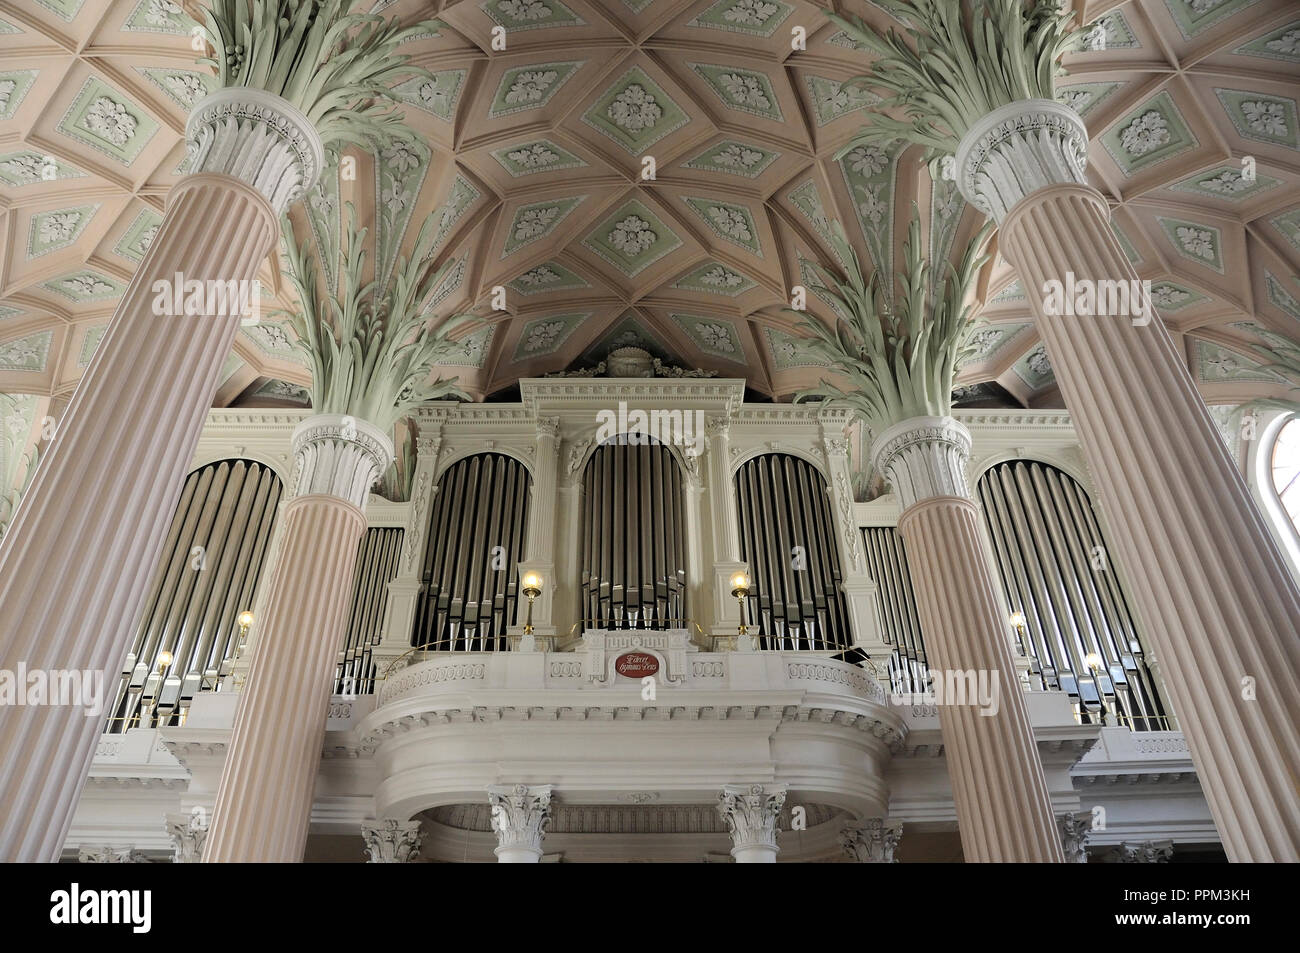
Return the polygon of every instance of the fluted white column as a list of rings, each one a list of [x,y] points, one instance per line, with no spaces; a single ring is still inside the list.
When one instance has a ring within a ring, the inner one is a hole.
[[[366,528],[364,509],[369,488],[392,461],[393,447],[388,436],[365,421],[341,415],[319,415],[306,419],[292,435],[296,460],[296,494],[284,509],[285,535],[279,560],[274,568],[248,681],[237,711],[231,742],[220,783],[203,862],[299,862],[304,852],[338,649],[341,644],[359,543]]]
[[[731,835],[733,845],[730,852],[736,863],[775,863],[779,848],[777,841],[779,816],[786,797],[785,784],[751,784],[747,785],[727,785],[720,796],[717,808]]]
[[[1110,524],[1124,529],[1110,541],[1127,572],[1140,618],[1162,664],[1164,680],[1230,861],[1300,861],[1300,798],[1295,795],[1300,753],[1300,592],[1187,371],[1185,362],[1158,315],[1048,315],[1048,282],[1137,282],[1138,277],[1112,230],[1106,200],[1084,179],[1087,139],[1083,123],[1071,110],[1055,102],[1030,100],[993,112],[965,135],[957,156],[959,183],[966,198],[999,220],[1001,252],[1018,271]]]
[[[500,863],[539,863],[543,854],[542,842],[546,827],[550,820],[552,808],[552,787],[548,785],[519,785],[509,786],[492,786],[488,791],[491,808],[492,826],[497,836],[498,846],[494,851]]]
[[[882,818],[870,818],[860,823],[847,826],[840,833],[840,844],[845,853],[858,863],[896,863],[895,853],[903,831],[902,821],[888,821]]]
[[[527,556],[518,566],[520,580],[527,571],[539,572],[544,582],[541,594],[534,603],[533,618],[535,636],[553,636],[557,632],[553,623],[553,609],[557,581],[555,577],[556,511],[558,503],[558,447],[560,439],[560,422],[558,417],[539,417],[536,423],[536,439],[528,520]]]
[[[739,604],[731,594],[730,580],[739,571],[749,569],[741,561],[736,499],[730,459],[730,418],[725,415],[706,418],[705,429],[708,449],[706,474],[713,560],[712,588],[713,604],[712,635],[734,635],[740,622]],[[741,644],[740,649],[752,648],[750,644]]]
[[[964,476],[971,445],[968,431],[953,418],[911,418],[883,431],[872,446],[875,469],[885,475],[899,497],[902,511],[898,526],[905,543],[921,627],[931,668],[946,682],[957,683],[948,673],[972,673],[992,689],[992,712],[973,700],[940,695],[937,704],[965,861],[970,862],[1062,862],[1063,856],[1043,770],[1011,657],[1007,623],[980,536],[979,516]]]
[[[362,824],[361,831],[369,858],[368,863],[412,863],[418,858],[423,835],[421,823],[417,821],[402,821],[395,819],[384,819],[377,822]]]
[[[193,173],[172,189],[161,227],[125,293],[0,549],[0,670],[78,670],[102,673],[106,687],[120,671],[131,642],[131,628],[150,580],[224,362],[230,352],[240,315],[157,314],[155,282],[165,281],[250,282],[277,240],[279,215],[315,181],[323,160],[320,140],[305,117],[285,101],[255,90],[239,89],[216,92],[196,105],[186,129]],[[0,709],[0,861],[54,861],[58,856],[91,761],[101,720],[72,707],[6,706]]]

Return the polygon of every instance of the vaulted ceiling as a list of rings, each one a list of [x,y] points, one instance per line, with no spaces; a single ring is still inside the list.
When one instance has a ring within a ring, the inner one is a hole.
[[[520,378],[595,365],[613,346],[639,345],[673,364],[746,379],[753,390],[781,400],[825,373],[798,343],[788,305],[791,286],[806,283],[806,260],[835,261],[827,237],[831,220],[842,222],[863,260],[889,271],[917,206],[932,259],[948,257],[981,223],[948,182],[933,183],[912,149],[836,153],[865,121],[871,96],[840,85],[863,69],[864,53],[823,15],[825,6],[800,0],[461,0],[444,5],[382,0],[374,7],[409,21],[438,14],[446,27],[405,47],[434,76],[401,84],[407,122],[420,142],[329,173],[309,200],[326,220],[351,201],[389,260],[409,246],[425,217],[437,216],[440,258],[457,260],[433,305],[481,314],[444,371],[480,399],[507,391]],[[1076,5],[1094,28],[1068,60],[1060,96],[1082,114],[1091,134],[1089,179],[1114,203],[1114,225],[1210,402],[1224,403],[1285,389],[1249,347],[1272,331],[1300,337],[1300,86],[1300,17],[1289,0],[1106,0]],[[0,392],[59,398],[74,389],[162,215],[168,190],[184,173],[184,116],[209,83],[191,45],[193,24],[178,0],[0,0]],[[959,377],[961,385],[998,384],[1001,398],[1035,406],[1059,402],[1050,364],[1034,333],[1025,295],[1005,262],[996,257],[980,276],[981,354]],[[241,330],[215,403],[303,403],[309,375],[286,322],[270,318]],[[292,306],[277,260],[267,262],[265,311]],[[883,25],[888,15],[861,0],[835,4]],[[505,310],[493,310],[493,288],[505,288]],[[796,27],[806,31],[806,50],[791,49]],[[492,49],[495,28],[504,29],[505,50]]]

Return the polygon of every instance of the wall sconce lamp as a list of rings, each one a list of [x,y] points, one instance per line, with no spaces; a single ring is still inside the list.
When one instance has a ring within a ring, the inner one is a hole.
[[[1022,656],[1028,655],[1024,637],[1027,623],[1026,617],[1023,611],[1014,611],[1009,617],[1009,621],[1016,633],[1018,650]]]
[[[746,637],[747,631],[745,609],[746,602],[751,586],[751,580],[744,571],[738,571],[731,577],[732,595],[739,601],[740,623],[738,630],[738,636],[742,638]]]
[[[531,636],[533,632],[532,618],[534,601],[541,594],[543,583],[542,577],[536,571],[527,571],[522,578],[522,590],[528,601],[527,614],[523,632],[524,636]]]
[[[1100,654],[1096,652],[1090,652],[1083,657],[1084,664],[1092,673],[1097,690],[1100,709],[1100,716],[1103,726],[1107,723],[1108,712],[1105,704],[1103,688],[1099,678],[1103,665],[1103,660]]]
[[[236,651],[236,658],[239,658],[245,646],[248,631],[254,620],[254,616],[252,612],[248,610],[244,610],[237,617],[237,622],[239,626],[239,639]]]

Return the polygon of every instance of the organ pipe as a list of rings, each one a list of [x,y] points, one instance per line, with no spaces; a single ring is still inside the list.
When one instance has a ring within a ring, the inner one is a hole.
[[[583,505],[581,519],[581,603],[586,627],[660,629],[686,626],[686,554],[681,472],[668,447],[647,437],[638,438],[646,442],[629,443],[625,434],[599,446],[583,470]]]
[[[345,634],[336,669],[335,694],[346,695],[370,694],[374,692],[375,671],[372,650],[382,639],[386,614],[388,584],[396,576],[404,534],[404,529],[393,527],[370,527],[359,543],[356,569],[354,575],[352,597]]]
[[[142,617],[113,699],[108,730],[117,733],[132,727],[178,723],[198,691],[218,691],[233,659],[239,636],[238,613],[252,607],[275,520],[282,487],[279,478],[268,468],[253,461],[234,459],[215,462],[192,472],[186,479],[144,607]],[[165,650],[173,661],[161,672],[158,659]]]
[[[895,527],[866,527],[862,531],[868,573],[877,586],[882,639],[892,647],[889,670],[892,691],[899,694],[922,694],[930,690],[929,670],[902,538]]]
[[[766,454],[745,462],[735,476],[741,556],[750,568],[751,585],[746,614],[759,630],[761,648],[797,650],[848,650],[853,644],[841,585],[842,575],[827,483],[811,463],[789,454]]]
[[[1064,690],[1072,699],[1080,722],[1099,723],[1104,709],[1135,730],[1164,730],[1173,725],[1149,666],[1129,607],[1115,574],[1091,501],[1078,482],[1053,466],[1020,459],[1000,464],[986,472],[977,485],[994,554],[1010,609],[1025,614],[1024,632],[1018,632],[1021,650],[1029,659],[1030,688]],[[1095,673],[1086,662],[1092,653],[1102,660]]]
[[[427,549],[423,563],[421,591],[411,645],[433,651],[493,651],[507,649],[507,628],[516,622],[518,595],[516,568],[525,552],[531,479],[524,464],[501,453],[480,453],[456,462],[443,473],[429,517]]]

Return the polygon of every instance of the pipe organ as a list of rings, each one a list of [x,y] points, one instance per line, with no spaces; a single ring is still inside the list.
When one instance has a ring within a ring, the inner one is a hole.
[[[841,589],[842,575],[827,484],[813,464],[790,454],[770,453],[749,460],[738,469],[735,479],[742,561],[750,566],[751,585],[746,616],[759,627],[762,648],[797,650],[845,650],[854,644]]]
[[[347,696],[374,692],[375,665],[372,659],[372,648],[380,643],[383,634],[387,608],[388,584],[397,574],[404,533],[401,527],[370,527],[359,544],[352,597],[344,639],[337,664],[334,693]]]
[[[252,608],[282,490],[280,479],[266,466],[246,459],[227,459],[202,467],[188,475],[169,530],[136,636],[125,664],[110,714],[109,731],[120,732],[130,727],[173,724],[182,717],[197,692],[217,690],[234,657],[240,636],[237,615]]]
[[[930,686],[929,671],[902,537],[894,526],[877,526],[862,528],[868,574],[877,585],[879,616],[883,640],[894,648],[888,665],[892,692],[900,694],[917,694],[926,692]]]
[[[1132,615],[1109,558],[1092,502],[1077,481],[1052,466],[1019,459],[994,466],[979,480],[978,491],[1008,603],[1013,613],[1023,613],[1023,624],[1015,625],[1019,651],[1029,659],[1030,688],[1067,691],[1082,721],[1095,724],[1105,709],[1136,730],[1166,730],[1171,722],[1145,658]],[[1092,652],[1101,660],[1094,672],[1086,661]]]
[[[506,650],[507,627],[515,623],[518,592],[516,569],[525,552],[531,478],[526,467],[513,457],[498,453],[479,453],[456,462],[442,474],[430,514],[420,596],[411,644],[432,651]]]
[[[668,447],[646,436],[635,437],[642,442],[629,442],[626,434],[598,446],[584,469],[582,521],[580,526],[581,558],[580,594],[584,628],[663,628],[686,627],[687,560],[681,470]]]

